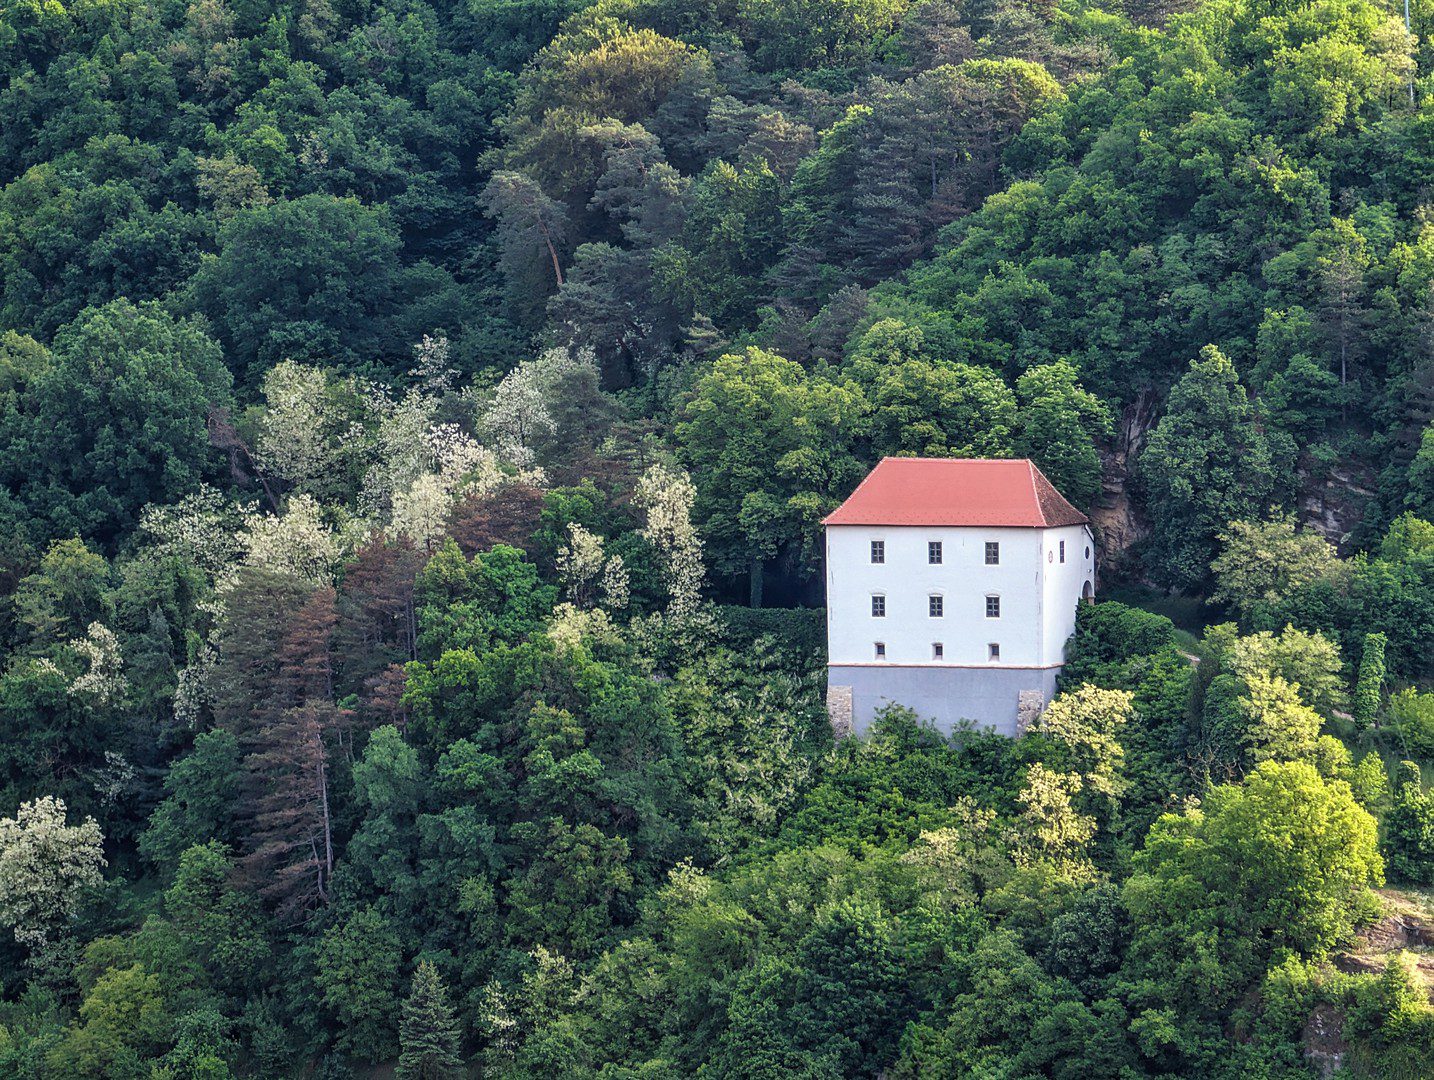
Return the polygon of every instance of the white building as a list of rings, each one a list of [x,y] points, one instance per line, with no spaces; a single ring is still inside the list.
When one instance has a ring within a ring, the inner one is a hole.
[[[1025,728],[1051,698],[1080,601],[1094,594],[1094,545],[1087,518],[1073,507],[1029,460],[884,458],[843,505],[825,519],[829,666],[828,701],[836,727],[863,732],[886,703],[907,705],[948,733],[963,718],[1012,736]]]

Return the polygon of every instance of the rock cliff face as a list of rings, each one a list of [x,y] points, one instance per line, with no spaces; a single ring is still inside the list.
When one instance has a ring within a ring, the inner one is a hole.
[[[1150,533],[1150,522],[1132,493],[1135,464],[1158,417],[1160,401],[1148,388],[1123,411],[1114,437],[1101,449],[1103,481],[1101,494],[1089,511],[1099,551],[1098,572],[1104,578],[1118,572],[1129,550]],[[1302,526],[1315,530],[1348,555],[1351,537],[1363,519],[1368,504],[1376,495],[1376,475],[1367,467],[1346,462],[1330,465],[1305,457],[1298,470],[1297,515]]]
[[[1380,974],[1392,958],[1402,963],[1434,1003],[1434,921],[1434,910],[1422,896],[1395,889],[1376,889],[1384,909],[1383,918],[1361,929],[1348,948],[1332,957],[1334,967],[1346,973],[1373,976]],[[1330,1080],[1346,1062],[1349,1049],[1343,1032],[1349,1018],[1346,1006],[1324,1003],[1315,1007],[1304,1026],[1301,1039],[1306,1063],[1321,1077]]]
[[[1131,494],[1132,473],[1136,459],[1156,418],[1156,397],[1147,389],[1123,412],[1114,438],[1102,451],[1103,492],[1089,512],[1096,538],[1099,557],[1097,563],[1098,574],[1104,577],[1118,569],[1127,551],[1150,532],[1149,524]]]
[[[1375,496],[1375,477],[1368,468],[1342,463],[1327,468],[1315,462],[1299,468],[1299,517],[1303,525],[1318,532],[1342,550],[1348,547],[1349,537],[1362,520],[1368,501]]]

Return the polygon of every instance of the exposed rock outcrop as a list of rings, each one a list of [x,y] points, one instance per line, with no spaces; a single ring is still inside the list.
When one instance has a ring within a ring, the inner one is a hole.
[[[1343,463],[1327,467],[1311,463],[1299,468],[1299,517],[1302,524],[1318,532],[1336,546],[1346,547],[1351,534],[1363,518],[1367,504],[1375,495],[1375,477],[1370,470],[1362,466]]]
[[[1149,533],[1150,527],[1131,495],[1131,479],[1135,461],[1156,418],[1156,396],[1147,388],[1123,412],[1113,440],[1102,451],[1102,493],[1089,512],[1097,542],[1099,573],[1106,574],[1118,566],[1125,553]]]

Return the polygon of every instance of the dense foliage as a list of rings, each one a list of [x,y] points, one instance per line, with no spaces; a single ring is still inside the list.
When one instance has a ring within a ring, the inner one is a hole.
[[[22,1078],[448,1077],[1308,1077],[1426,1077],[1434,1049],[1426,973],[1367,929],[1434,881],[1434,224],[1430,14],[1416,5],[1412,33],[1382,0],[1057,0],[603,0],[18,2],[0,7],[0,1075]],[[1164,615],[1113,601],[1082,607],[1056,699],[1018,740],[967,729],[945,738],[897,706],[865,738],[833,742],[823,696],[820,521],[883,454],[1029,457],[1096,522],[1103,578],[1177,591],[1212,617],[1178,628]]]

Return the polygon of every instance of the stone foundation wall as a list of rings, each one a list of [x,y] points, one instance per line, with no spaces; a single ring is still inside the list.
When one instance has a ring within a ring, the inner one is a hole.
[[[938,730],[949,734],[963,719],[1012,737],[1022,734],[1035,720],[1053,696],[1059,669],[921,667],[832,665],[828,671],[828,708],[837,737],[849,732],[862,734],[870,727],[877,713],[888,704],[904,705],[935,724]]]
[[[827,708],[834,735],[838,740],[853,734],[853,692],[850,686],[829,684],[827,695]]]

